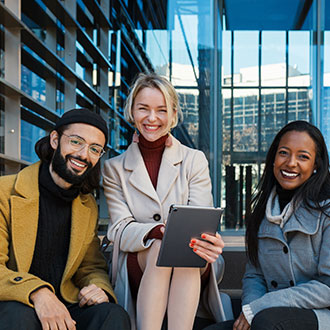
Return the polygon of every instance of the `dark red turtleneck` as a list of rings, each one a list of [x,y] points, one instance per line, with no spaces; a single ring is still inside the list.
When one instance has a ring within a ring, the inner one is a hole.
[[[164,149],[165,149],[165,144],[168,134],[162,137],[155,141],[151,142],[147,140],[140,134],[139,141],[138,145],[144,161],[147,170],[152,183],[156,190],[159,170]]]

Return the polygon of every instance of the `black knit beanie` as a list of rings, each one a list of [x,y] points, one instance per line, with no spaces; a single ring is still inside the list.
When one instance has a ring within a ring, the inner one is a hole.
[[[105,136],[106,140],[106,145],[108,141],[108,130],[107,125],[105,121],[100,115],[85,108],[81,108],[79,109],[73,109],[68,111],[64,113],[60,119],[56,122],[54,130],[55,129],[56,130],[61,127],[65,125],[67,125],[75,123],[83,123],[91,125],[97,128],[102,131]]]

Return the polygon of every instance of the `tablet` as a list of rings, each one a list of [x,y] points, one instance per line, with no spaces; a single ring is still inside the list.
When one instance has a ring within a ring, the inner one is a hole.
[[[206,267],[206,261],[193,252],[192,248],[189,247],[190,240],[193,238],[201,238],[201,233],[209,233],[214,235],[219,227],[223,209],[211,207],[205,207],[185,205],[172,205],[169,210],[169,214],[165,229],[156,266],[167,267]]]

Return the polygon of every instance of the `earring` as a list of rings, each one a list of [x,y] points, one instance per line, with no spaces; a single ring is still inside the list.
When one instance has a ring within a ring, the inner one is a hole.
[[[139,143],[139,137],[138,132],[139,131],[135,130],[133,136],[133,140],[132,138],[133,143]]]
[[[316,174],[317,172],[317,170],[315,168],[313,171],[313,174]]]
[[[168,147],[172,146],[173,142],[172,137],[169,133],[168,137],[165,142],[165,146]]]

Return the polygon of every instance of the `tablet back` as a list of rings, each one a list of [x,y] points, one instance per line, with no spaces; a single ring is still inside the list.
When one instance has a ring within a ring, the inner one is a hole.
[[[190,240],[193,238],[197,238],[201,239],[201,234],[206,233],[215,234],[220,224],[221,217],[223,210],[219,208],[182,205],[172,205],[170,209],[169,216],[166,224],[165,231],[160,250],[157,262],[157,266],[170,267],[205,267],[206,261],[193,252],[192,248],[189,247]]]

